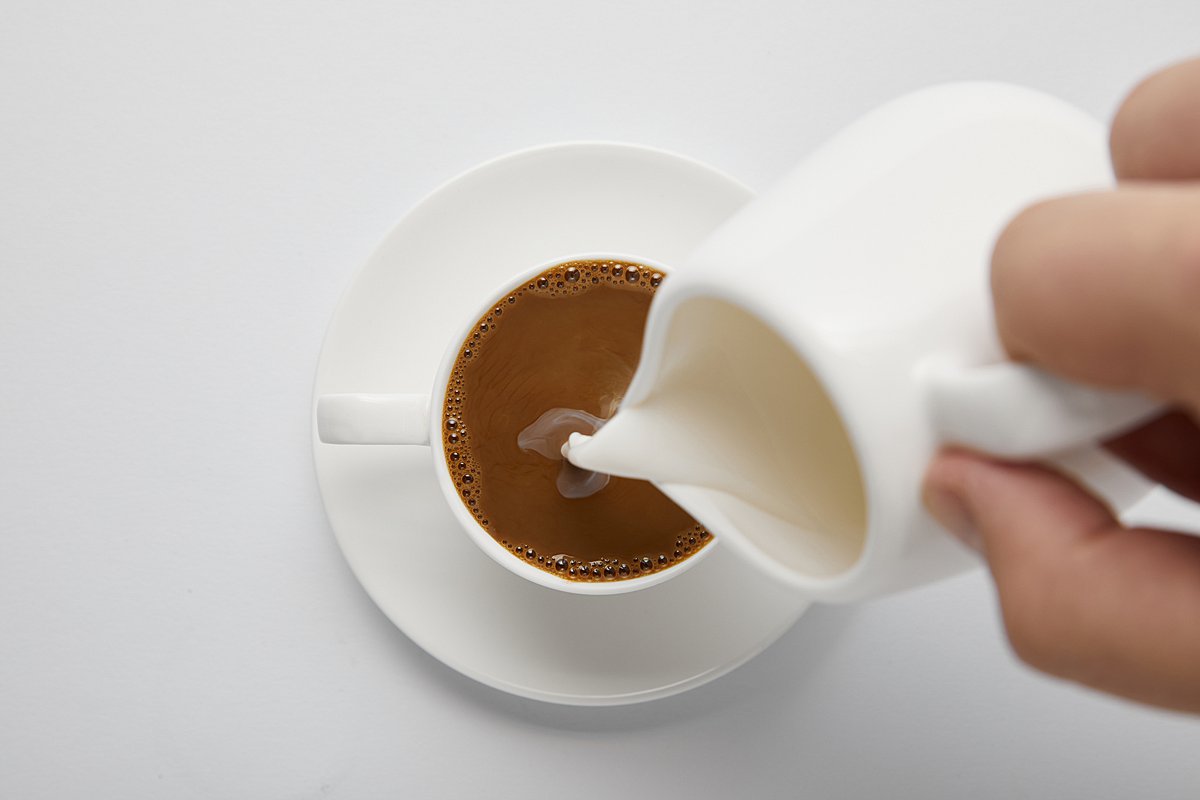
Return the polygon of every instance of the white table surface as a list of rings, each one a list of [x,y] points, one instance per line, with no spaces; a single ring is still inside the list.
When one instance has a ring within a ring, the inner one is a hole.
[[[955,78],[999,78],[1043,88],[1106,117],[1137,76],[1200,49],[1200,5],[1193,0],[1086,0],[759,2],[323,2],[30,2],[0,7],[0,625],[0,796],[7,798],[612,797],[997,798],[1195,798],[1200,790],[1200,721],[1135,707],[1037,676],[1014,661],[1003,640],[990,587],[980,573],[861,607],[816,607],[762,657],[710,685],[675,698],[629,708],[573,709],[508,697],[455,674],[416,648],[375,609],[340,558],[317,495],[309,443],[310,386],[323,330],[343,287],[392,223],[436,185],[474,163],[516,148],[558,140],[603,138],[653,144],[707,161],[758,188],[856,115],[902,91]],[[1199,527],[1194,512],[1160,497],[1143,510],[1147,518]]]

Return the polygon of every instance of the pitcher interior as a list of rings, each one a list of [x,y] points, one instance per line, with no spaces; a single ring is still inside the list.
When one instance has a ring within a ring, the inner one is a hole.
[[[850,568],[860,557],[866,540],[867,512],[863,480],[855,452],[837,409],[812,369],[781,336],[748,311],[719,299],[700,297],[684,301],[671,318],[661,368],[654,390],[634,409],[630,419],[652,423],[641,434],[661,455],[646,461],[658,482],[704,487],[735,528],[725,535],[742,536],[762,552],[792,570],[816,577],[832,577]]]

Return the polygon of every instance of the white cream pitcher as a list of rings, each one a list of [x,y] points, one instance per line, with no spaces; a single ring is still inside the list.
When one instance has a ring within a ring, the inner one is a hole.
[[[1019,209],[1042,198],[1112,185],[1104,126],[1080,111],[1041,93],[1002,84],[969,83],[936,87],[899,98],[846,129],[716,231],[664,283],[652,305],[639,367],[615,416],[591,438],[574,433],[563,452],[578,467],[652,481],[714,533],[720,546],[734,547],[768,572],[818,600],[839,602],[871,597],[948,576],[977,563],[921,509],[921,474],[939,445],[955,443],[1004,457],[1049,461],[1079,478],[1120,510],[1143,496],[1150,485],[1096,448],[1095,442],[1153,416],[1158,404],[1144,396],[1081,387],[1005,359],[994,328],[988,281],[989,258],[997,236]]]

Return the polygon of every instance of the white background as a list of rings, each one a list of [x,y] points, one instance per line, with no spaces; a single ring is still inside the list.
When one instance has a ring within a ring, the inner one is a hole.
[[[711,163],[758,188],[859,113],[901,92],[945,79],[998,78],[1040,87],[1106,117],[1137,76],[1200,49],[1200,5],[1193,0],[796,1],[444,2],[3,3],[0,21],[0,796],[16,798],[609,797],[635,791],[639,796],[859,798],[1194,798],[1200,785],[1200,722],[1103,698],[1029,673],[1006,650],[989,584],[978,574],[866,606],[815,608],[763,656],[706,688],[640,707],[582,710],[512,698],[458,676],[416,648],[372,606],[342,561],[320,507],[309,449],[310,386],[323,330],[341,290],[393,222],[436,185],[474,163],[522,146],[575,138],[628,140],[672,149]],[[1183,507],[1160,502],[1148,514],[1185,520]]]

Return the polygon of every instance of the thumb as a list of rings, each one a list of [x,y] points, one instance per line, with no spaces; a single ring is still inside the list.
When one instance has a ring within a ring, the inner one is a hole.
[[[1044,566],[1052,566],[1085,541],[1120,527],[1110,510],[1072,482],[1041,466],[1001,462],[971,453],[950,450],[940,453],[926,475],[923,500],[930,513],[950,532],[986,558],[993,572],[1008,573],[1012,567],[1026,573],[1035,561]]]
[[[959,451],[940,453],[925,476],[924,501],[933,517],[984,555],[994,578],[1007,633],[1017,655],[1035,668],[1147,703],[1200,711],[1200,684],[1196,670],[1200,660],[1200,539],[1165,531],[1124,528],[1105,505],[1063,476],[1043,467],[1001,463]]]

